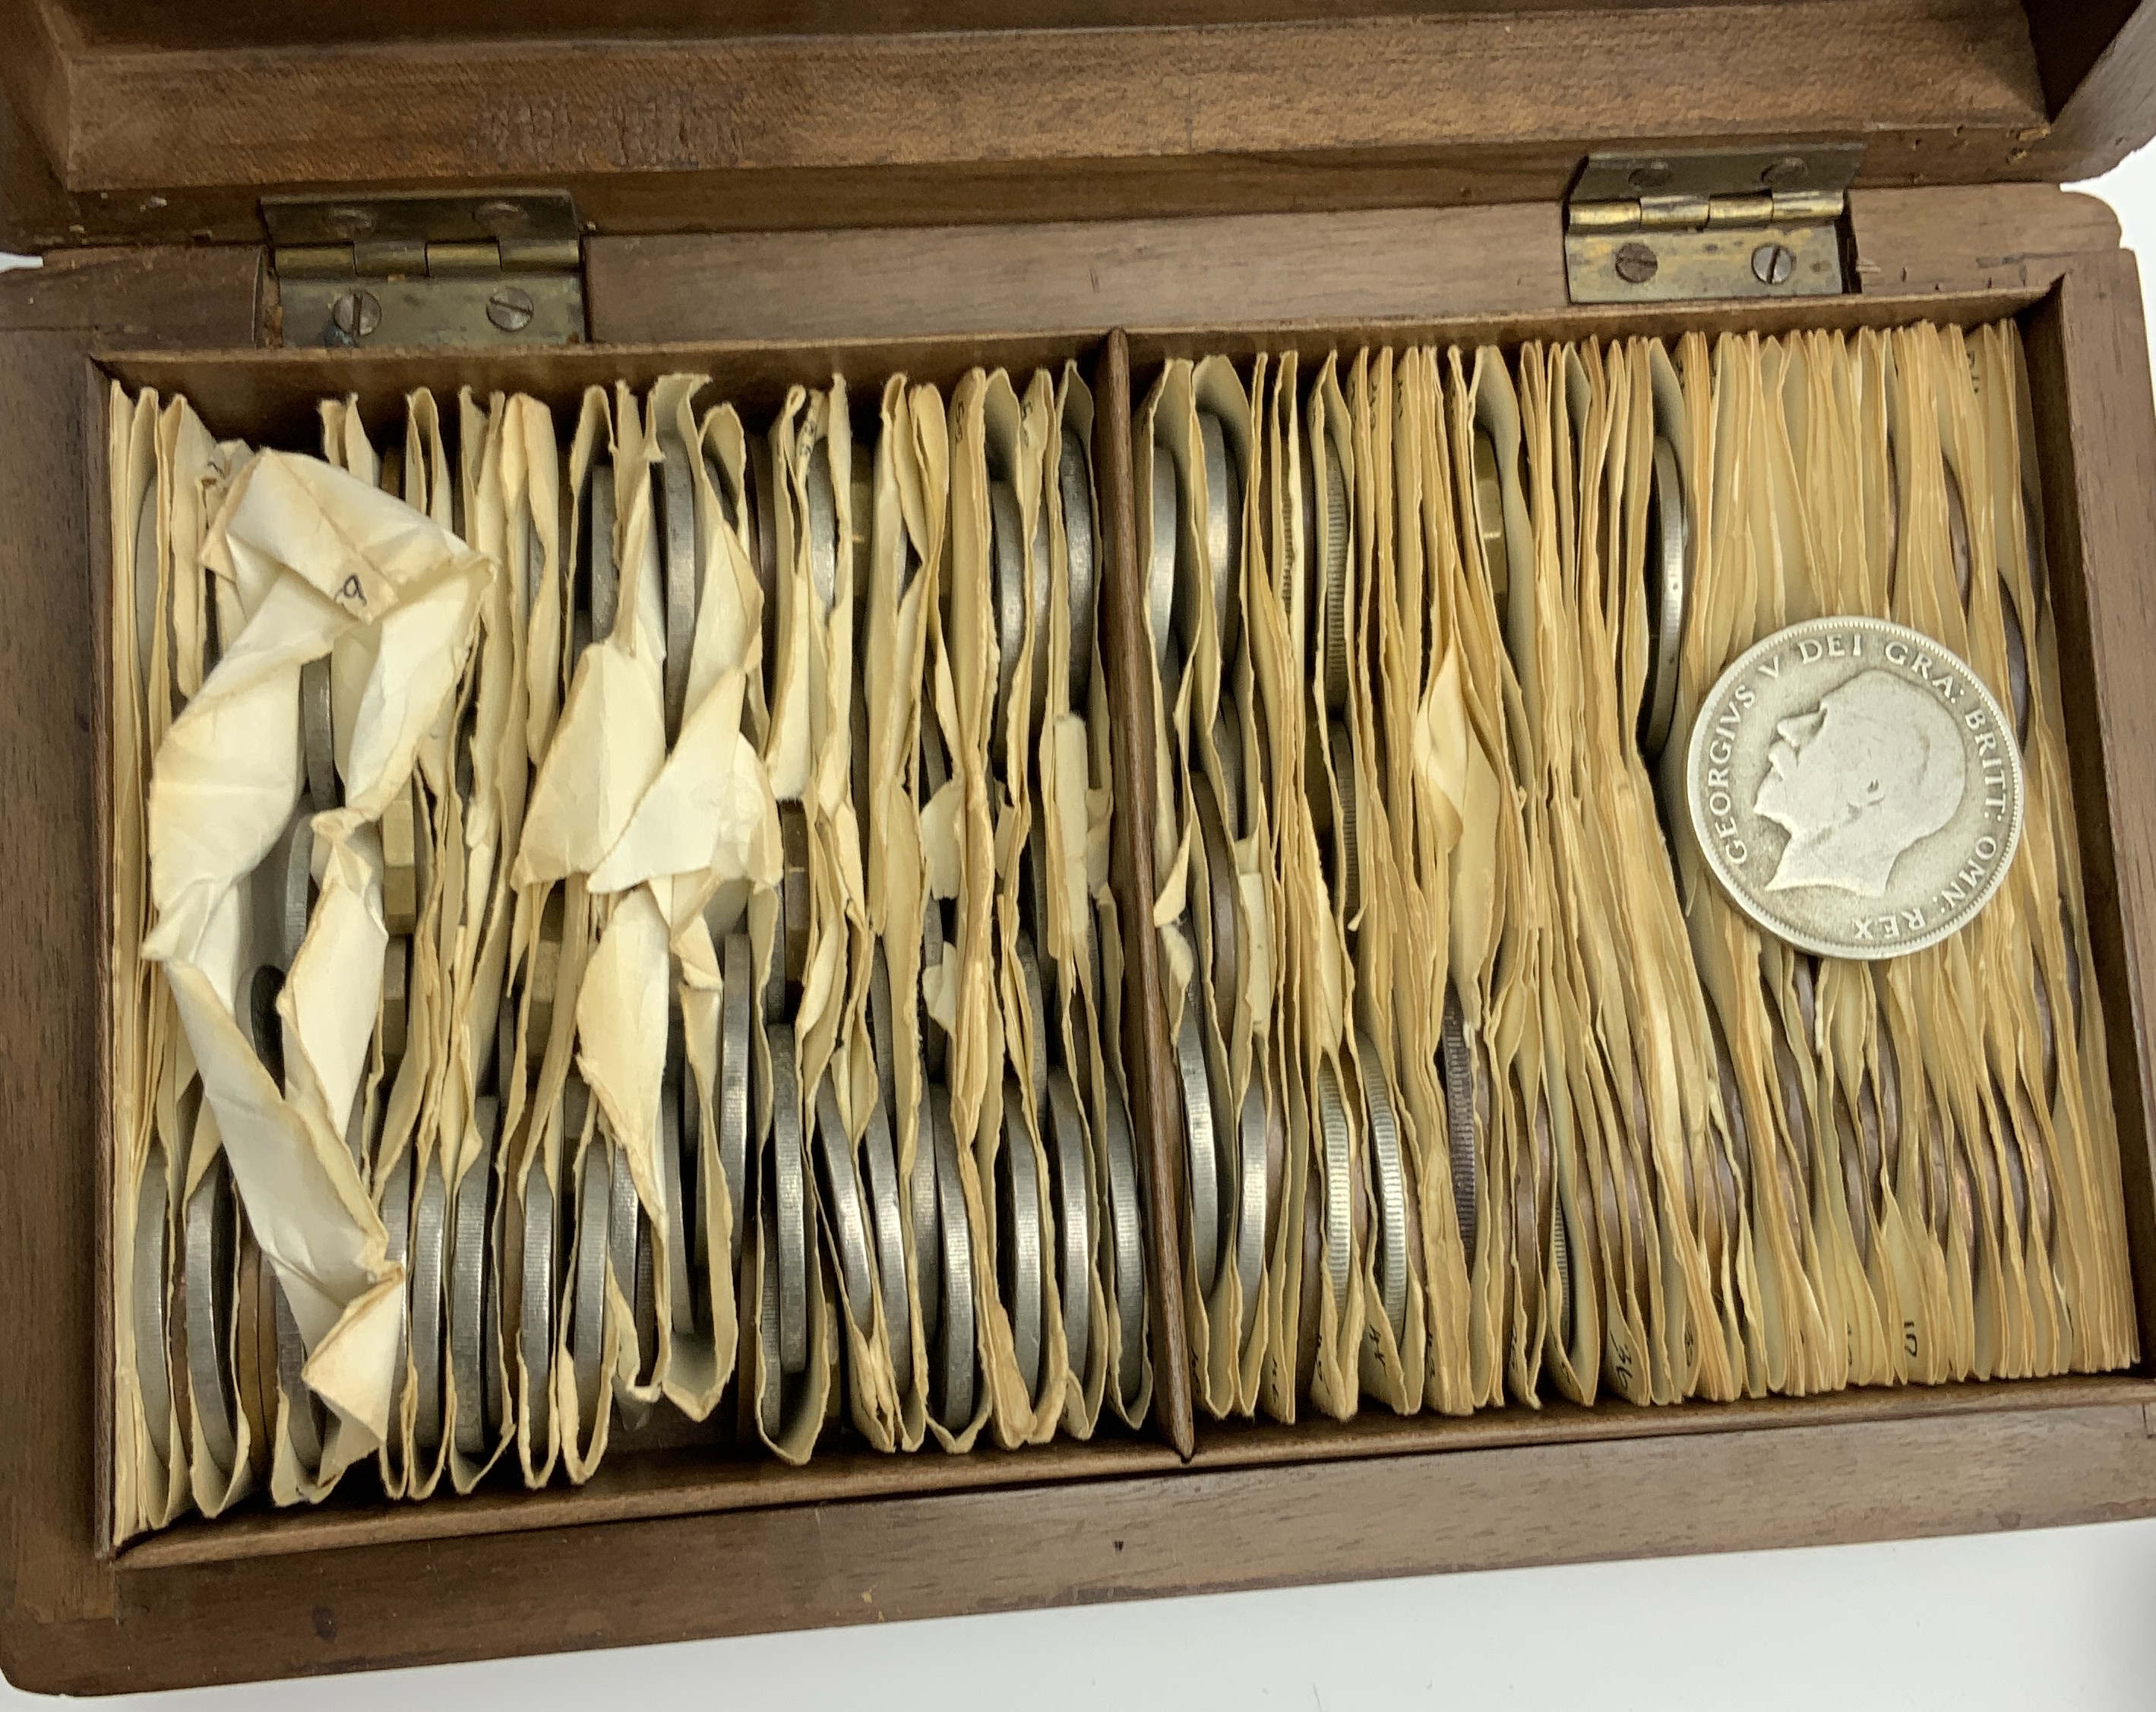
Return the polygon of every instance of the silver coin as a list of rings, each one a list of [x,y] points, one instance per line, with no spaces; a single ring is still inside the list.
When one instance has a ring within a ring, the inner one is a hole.
[[[616,545],[617,506],[613,466],[608,462],[594,463],[589,473],[588,531],[587,539],[585,609],[588,612],[592,640],[603,640],[610,637],[615,627],[619,600],[619,581]]]
[[[1279,565],[1280,594],[1294,658],[1306,668],[1310,637],[1307,604],[1310,588],[1314,587],[1320,536],[1317,465],[1312,445],[1298,436],[1294,447],[1295,471],[1290,479],[1300,501],[1285,501],[1282,508],[1295,505],[1292,520],[1297,530]]]
[[[880,938],[872,942],[868,996],[868,1009],[872,1051],[877,1080],[879,1105],[888,1114],[896,1113],[895,1025],[887,960]]]
[[[1660,753],[1666,743],[1674,716],[1679,677],[1679,662],[1687,603],[1687,525],[1680,477],[1673,450],[1667,440],[1657,435],[1654,442],[1651,484],[1647,512],[1646,584],[1648,595],[1647,671],[1640,711],[1640,740],[1642,753],[1650,758]]]
[[[415,1378],[415,1445],[422,1462],[431,1465],[438,1452],[444,1424],[442,1406],[443,1336],[449,1195],[439,1158],[420,1173],[413,1203],[409,1276],[411,1334],[410,1342]]]
[[[551,1431],[551,1419],[555,1297],[558,1284],[555,1247],[556,1198],[536,1151],[524,1180],[519,1348],[525,1374],[524,1406],[535,1452],[542,1453]]]
[[[167,1305],[169,1193],[166,1151],[161,1142],[151,1141],[137,1194],[134,1236],[131,1312],[136,1348],[136,1373],[147,1430],[158,1461],[169,1460],[173,1406],[167,1336]]]
[[[1457,993],[1448,983],[1441,1026],[1440,1047],[1450,1175],[1460,1235],[1469,1266],[1472,1267],[1479,1216],[1479,1169],[1476,1143],[1475,1069]]]
[[[687,448],[678,431],[662,428],[657,436],[664,460],[654,470],[654,525],[661,542],[664,598],[664,645],[663,686],[666,740],[670,746],[678,737],[685,712],[700,592],[695,509],[695,480]]]
[[[737,933],[727,936],[721,949],[721,1005],[716,1123],[720,1161],[730,1202],[732,1221],[730,1269],[738,1269],[747,1219],[747,1178],[750,1109],[752,949],[747,935]]]
[[[382,1180],[377,1209],[385,1226],[387,1257],[391,1263],[405,1267],[408,1257],[413,1200],[410,1188],[413,1149],[407,1144]],[[397,1324],[396,1355],[392,1370],[392,1420],[398,1419],[407,1380],[407,1356],[410,1320],[408,1269],[408,1293]]]
[[[1968,665],[1918,632],[1878,620],[1833,616],[1798,624],[1762,640],[1726,670],[1707,697],[1691,738],[1686,775],[1693,828],[1722,886],[1740,908],[1767,931],[1815,954],[1871,959],[1902,954],[1943,940],[1976,914],[2003,880],[2020,838],[2023,789],[2019,752],[2004,714]]]
[[[759,1287],[758,1344],[763,1371],[758,1406],[761,1427],[766,1436],[775,1438],[780,1432],[784,1416],[785,1377],[780,1357],[778,1260],[776,1237],[771,1227],[774,1212],[768,1204],[763,1208],[759,1240]]]
[[[957,1144],[947,1094],[939,1086],[930,1092],[930,1125],[937,1154],[936,1171],[942,1247],[942,1305],[939,1317],[937,1418],[948,1430],[959,1431],[970,1422],[973,1411],[977,1356],[972,1235],[965,1203]]]
[[[655,1242],[650,1219],[640,1212],[635,1225],[634,1287],[631,1297],[639,1359],[636,1372],[639,1385],[649,1385],[657,1374],[658,1337]]]
[[[280,969],[288,969],[305,940],[316,891],[311,869],[313,804],[304,796],[256,872],[259,944],[274,949],[264,960],[275,962]]]
[[[1958,478],[1950,459],[1942,460],[1947,497],[1949,543],[1955,572],[1958,603],[1966,609],[1971,584],[1972,558],[1967,516]]]
[[[1240,479],[1226,445],[1224,426],[1217,416],[1204,411],[1199,417],[1207,486],[1207,543],[1219,653],[1224,672],[1235,651],[1240,604],[1240,559],[1243,509]]]
[[[1337,827],[1339,835],[1342,913],[1350,921],[1358,914],[1363,899],[1357,775],[1353,741],[1347,724],[1336,719],[1329,727],[1329,743],[1338,799]]]
[[[161,565],[157,534],[159,482],[153,477],[147,483],[138,506],[135,537],[135,612],[138,661],[138,682],[146,686],[150,678],[154,641],[159,625],[158,597]]]
[[[1051,1073],[1045,1109],[1056,1241],[1057,1280],[1070,1368],[1083,1377],[1090,1348],[1093,1198],[1089,1182],[1087,1141],[1076,1092],[1068,1074],[1060,1067]]]
[[[2026,640],[2012,589],[2001,579],[2001,616],[2006,656],[2009,696],[2012,708],[2017,743],[2025,751],[2028,743],[2031,707]]]
[[[1051,585],[1047,503],[1045,494],[1036,511],[1029,558],[1029,578],[1031,636],[1029,690],[1029,738],[1038,735],[1046,712],[1049,676]]]
[[[870,738],[866,687],[868,675],[865,653],[850,691],[849,785],[864,874],[868,868],[872,840],[870,810],[872,792],[870,779]],[[858,637],[865,650],[867,631],[865,622],[859,627]]]
[[[1380,1300],[1396,1341],[1404,1339],[1409,1267],[1405,1177],[1400,1134],[1392,1099],[1373,1042],[1358,1031],[1356,1042],[1376,1191],[1377,1218],[1377,1273]]]
[[[682,1084],[691,1079],[686,1062],[680,1009],[670,1005],[668,1057],[662,1082],[658,1141],[659,1162],[665,1203],[667,1266],[670,1293],[669,1322],[675,1334],[685,1337],[694,1334],[696,1321],[692,1289],[693,1202],[685,1188],[685,1152],[682,1106]]]
[[[857,1162],[829,1076],[819,1082],[816,1103],[817,1160],[824,1206],[838,1257],[847,1311],[856,1329],[864,1337],[873,1334],[875,1285]]]
[[[926,1347],[934,1349],[940,1323],[943,1285],[942,1269],[943,1240],[941,1230],[936,1140],[932,1130],[928,1102],[925,1098],[919,1114],[915,1157],[908,1183],[914,1261],[913,1294],[919,1308]]]
[[[1219,1218],[1217,1140],[1199,1008],[1199,995],[1194,990],[1187,995],[1177,1040],[1177,1066],[1183,1100],[1192,1238],[1197,1286],[1201,1296],[1209,1296],[1217,1274],[1219,1261]]]
[[[874,1231],[877,1269],[895,1386],[902,1397],[911,1381],[910,1317],[908,1313],[907,1252],[901,1215],[897,1166],[887,1107],[880,1098],[870,1112],[860,1149],[870,1223]]]
[[[837,518],[829,440],[819,439],[808,454],[806,475],[807,529],[812,584],[820,617],[828,620],[835,603],[839,543]]]
[[[924,981],[928,971],[939,968],[945,956],[945,938],[942,927],[943,902],[932,896],[924,896],[921,967]],[[927,1005],[924,996],[919,1010],[919,1027],[925,1067],[931,1077],[940,1077],[944,1070],[946,1038],[944,1031]]]
[[[789,800],[778,805],[782,862],[777,937],[774,943],[772,976],[767,989],[767,1021],[795,1015],[806,970],[813,907],[809,863],[810,840],[805,811],[799,802]],[[775,993],[778,1009],[771,1009]]]
[[[1046,1329],[1044,1283],[1043,1198],[1039,1166],[1014,1077],[1005,1077],[1003,1144],[998,1153],[998,1258],[1003,1300],[1012,1329],[1015,1360],[1029,1401],[1038,1391]]]
[[[284,1084],[282,1024],[275,1005],[284,984],[285,970],[274,963],[258,964],[250,974],[236,1017],[244,1035],[274,1084],[281,1089]]]
[[[393,1069],[406,1054],[408,1031],[408,991],[411,941],[405,938],[391,938],[386,943],[378,1031],[385,1068],[385,1081],[393,1079]]]
[[[1219,804],[1225,830],[1231,840],[1242,836],[1245,827],[1244,802],[1245,779],[1240,722],[1234,709],[1224,706],[1214,728],[1214,741],[1220,767],[1222,794]]]
[[[1552,1225],[1552,1258],[1556,1275],[1556,1296],[1553,1305],[1552,1318],[1559,1342],[1568,1341],[1572,1308],[1572,1278],[1569,1240],[1566,1220],[1561,1201],[1553,1206]]]
[[[1253,1073],[1247,1088],[1238,1124],[1239,1194],[1237,1212],[1236,1260],[1245,1338],[1246,1342],[1255,1324],[1264,1270],[1267,1229],[1270,1217],[1268,1170],[1269,1114],[1267,1097],[1261,1076]]]
[[[588,1441],[595,1422],[601,1387],[606,1308],[606,1284],[613,1169],[610,1149],[596,1133],[583,1150],[576,1236],[574,1284],[571,1306],[570,1350],[581,1432]]]
[[[1070,704],[1075,709],[1083,711],[1091,676],[1097,595],[1095,516],[1091,464],[1087,450],[1075,429],[1067,425],[1062,429],[1059,481],[1067,549],[1067,587],[1070,614]]]
[[[516,616],[521,627],[537,607],[544,581],[544,546],[537,527],[536,513],[527,501],[524,514],[525,530],[524,539],[526,568],[522,606]]]
[[[704,1120],[701,1090],[692,1068],[686,1061],[685,1054],[675,1090],[679,1145],[678,1154],[681,1179],[692,1325],[709,1324],[710,1223],[703,1166]]]
[[[1028,937],[1032,948],[1045,946],[1050,908],[1045,817],[1036,814],[1028,835],[1022,866],[1021,913],[1021,935]]]
[[[1326,506],[1327,532],[1322,556],[1322,579],[1318,591],[1323,693],[1326,707],[1335,713],[1345,709],[1349,697],[1351,642],[1349,611],[1352,542],[1348,474],[1329,434],[1322,445],[1327,473]]]
[[[347,1150],[356,1166],[363,1175],[368,1155],[368,1136],[373,1103],[370,1102],[366,1076],[364,1072],[355,1090],[346,1123],[345,1139]],[[386,1095],[386,1088],[379,1092]]]
[[[1173,464],[1167,450],[1157,442],[1153,447],[1151,498],[1152,521],[1151,550],[1147,583],[1147,601],[1157,667],[1166,690],[1171,658],[1176,594],[1179,505]]]
[[[1502,635],[1509,600],[1509,553],[1502,487],[1494,440],[1487,432],[1477,429],[1473,437],[1472,460],[1475,485],[1475,522],[1484,560],[1486,575]]]
[[[997,688],[993,712],[994,752],[998,760],[1005,743],[1006,708],[1024,643],[1029,599],[1027,559],[1019,506],[1014,492],[1006,481],[993,479],[990,484],[991,552],[995,620],[993,634],[997,652]]]
[[[234,1419],[236,1406],[231,1344],[236,1241],[235,1209],[228,1167],[221,1159],[211,1164],[187,1199],[185,1211],[185,1257],[182,1274],[192,1414],[198,1440],[220,1473],[233,1470],[236,1452]]]
[[[202,674],[204,681],[220,663],[223,648],[219,607],[217,590],[218,580],[216,572],[206,570],[203,573],[203,629]]]
[[[320,1467],[327,1422],[326,1408],[303,1378],[303,1370],[307,1351],[280,1280],[275,1278],[274,1267],[264,1256],[261,1263],[270,1276],[274,1308],[277,1387],[282,1397],[281,1417],[301,1469],[311,1474]]]
[[[1317,1070],[1317,1113],[1323,1171],[1325,1262],[1333,1285],[1336,1303],[1344,1303],[1353,1271],[1352,1135],[1349,1119],[1337,1075],[1329,1058],[1320,1057]]]
[[[1036,1113],[1045,1107],[1049,1071],[1048,1020],[1040,967],[1029,937],[1022,928],[1014,938],[1014,955],[1030,1020],[1029,1073]]]
[[[475,1104],[475,1119],[483,1147],[480,1160],[467,1170],[457,1185],[449,1262],[451,1282],[449,1316],[451,1370],[457,1395],[454,1431],[458,1450],[468,1458],[483,1456],[486,1448],[484,1369],[487,1355],[484,1322],[488,1276],[492,1268],[491,1232],[495,1188],[492,1154],[499,1125],[500,1107],[493,1096],[481,1096]]]
[[[871,445],[865,441],[856,450],[851,465],[850,526],[853,546],[852,562],[853,577],[852,596],[856,638],[865,640],[867,632],[867,612],[874,568],[873,540],[875,501],[870,475],[875,460]]]
[[[804,1370],[808,1358],[809,1213],[794,1037],[790,1026],[772,1027],[767,1036],[772,1080],[773,1185],[778,1266],[779,1350],[781,1369],[789,1375]]]
[[[420,875],[421,831],[424,823],[417,803],[416,776],[385,807],[380,824],[384,865],[382,903],[385,928],[392,936],[408,936],[415,930],[423,899]]]
[[[1210,784],[1202,772],[1192,771],[1190,782],[1207,872],[1212,954],[1211,973],[1214,1000],[1224,1016],[1232,1016],[1240,982],[1237,914],[1238,878],[1234,856]]]
[[[747,483],[744,490],[744,533],[749,547],[751,563],[761,594],[762,670],[766,677],[767,705],[769,677],[776,670],[778,599],[777,563],[777,495],[771,450],[767,435],[748,435]]]
[[[341,799],[334,755],[331,663],[327,655],[305,662],[300,670],[299,691],[302,753],[309,795],[315,803],[326,808],[336,805]]]
[[[1111,1068],[1106,1075],[1106,1098],[1101,1114],[1107,1184],[1106,1204],[1119,1336],[1117,1383],[1118,1395],[1126,1401],[1134,1398],[1142,1379],[1146,1302],[1144,1243],[1135,1142],[1118,1072]]]

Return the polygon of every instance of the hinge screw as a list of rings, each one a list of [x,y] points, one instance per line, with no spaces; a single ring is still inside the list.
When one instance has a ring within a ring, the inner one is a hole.
[[[1761,181],[1769,188],[1779,187],[1803,177],[1806,164],[1802,157],[1787,156],[1773,162],[1760,172]]]
[[[496,290],[489,300],[487,311],[489,320],[498,329],[506,333],[516,333],[526,328],[536,316],[536,305],[529,294],[518,287],[505,286]]]
[[[1794,253],[1786,246],[1776,242],[1759,245],[1753,253],[1751,265],[1755,278],[1763,284],[1779,286],[1787,282],[1793,273],[1794,263]]]
[[[1673,176],[1673,170],[1668,162],[1658,159],[1643,162],[1633,168],[1628,174],[1628,183],[1634,190],[1650,192],[1660,189],[1667,184]]]
[[[372,335],[379,327],[382,311],[378,299],[370,291],[360,288],[341,296],[332,306],[331,317],[335,327],[349,342],[357,342]]]
[[[1614,259],[1614,268],[1620,277],[1629,284],[1642,285],[1651,280],[1658,271],[1659,261],[1655,251],[1647,244],[1635,241],[1626,243],[1618,249]]]

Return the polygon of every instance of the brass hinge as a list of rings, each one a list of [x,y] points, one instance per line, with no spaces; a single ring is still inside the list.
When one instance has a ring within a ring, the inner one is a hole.
[[[1569,296],[1575,304],[1838,294],[1845,290],[1843,227],[1847,192],[1861,157],[1862,144],[1815,144],[1772,149],[1592,155],[1567,200],[1565,244]]]
[[[281,310],[270,341],[289,346],[360,347],[560,344],[583,342],[586,336],[581,235],[572,198],[560,192],[490,192],[466,196],[424,194],[355,198],[270,198],[263,201]]]

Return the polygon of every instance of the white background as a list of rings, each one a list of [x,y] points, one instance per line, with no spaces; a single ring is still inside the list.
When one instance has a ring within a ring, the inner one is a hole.
[[[2023,1535],[1488,1573],[867,1627],[142,1697],[138,1704],[220,1709],[430,1709],[728,1706],[937,1712],[989,1695],[1030,1712],[1064,1708],[1270,1706],[1327,1711],[1469,1702],[1517,1709],[1715,1708],[1953,1707],[1956,1710],[2156,1708],[2156,1520]],[[2118,209],[2128,243],[2156,262],[2156,147],[2092,185]],[[0,1684],[0,1705],[32,1700]]]

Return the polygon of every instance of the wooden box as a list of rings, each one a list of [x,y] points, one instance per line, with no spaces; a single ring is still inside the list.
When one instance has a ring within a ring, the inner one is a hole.
[[[109,378],[185,391],[218,430],[304,446],[314,399],[349,391],[378,406],[414,383],[513,385],[562,401],[588,381],[707,370],[718,395],[771,403],[788,382],[1081,358],[1096,381],[1113,702],[1137,729],[1129,378],[1166,355],[1397,342],[2019,318],[2030,354],[2091,925],[2103,987],[2143,1344],[2156,1340],[2156,1057],[2142,1023],[2156,995],[2156,690],[2155,438],[2138,275],[2104,207],[2056,187],[2106,169],[2156,131],[2156,0],[2060,8],[1990,0],[1525,3],[1502,12],[1321,0],[1082,0],[886,10],[829,0],[799,16],[762,0],[716,23],[670,0],[597,9],[558,0],[461,19],[403,0],[336,19],[302,8],[170,9],[131,0],[0,0],[0,248],[44,252],[44,269],[0,277],[0,868],[9,882],[0,955],[0,1083],[11,1133],[0,1188],[0,1303],[17,1370],[0,1396],[0,1668],[21,1688],[104,1692],[1125,1597],[1573,1560],[1908,1536],[2156,1514],[2156,1379],[2141,1374],[1641,1409],[1620,1404],[1285,1427],[1195,1421],[1173,1278],[1173,1200],[1153,1170],[1156,1400],[1149,1435],[961,1457],[822,1453],[803,1470],[678,1450],[612,1458],[590,1484],[392,1506],[356,1492],[313,1511],[245,1513],[110,1546],[104,929],[105,388]],[[584,347],[334,352],[276,348],[284,316],[262,198],[516,186],[569,190],[583,223]],[[1564,199],[1592,152],[1863,144],[1840,234],[1850,289],[1816,297],[1576,306],[1566,271]],[[1146,1150],[1163,1161],[1169,1067],[1157,1021],[1123,1042]],[[1131,887],[1138,826],[1118,816],[1118,887]]]

